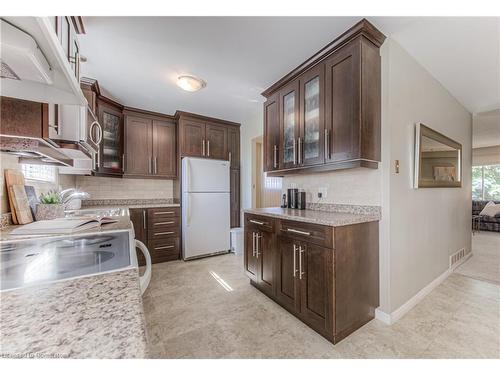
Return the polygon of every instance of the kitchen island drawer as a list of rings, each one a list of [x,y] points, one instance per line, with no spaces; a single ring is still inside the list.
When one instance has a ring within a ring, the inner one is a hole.
[[[260,230],[270,232],[274,232],[275,226],[275,219],[265,216],[261,216],[250,214],[245,214],[245,228],[248,229]]]
[[[156,263],[170,260],[174,260],[179,259],[180,250],[179,241],[179,237],[173,238],[153,239],[149,241],[149,248],[151,255],[153,263]]]
[[[289,220],[279,220],[279,230],[282,235],[295,239],[305,241],[328,248],[333,248],[333,228],[329,226],[321,225]]]

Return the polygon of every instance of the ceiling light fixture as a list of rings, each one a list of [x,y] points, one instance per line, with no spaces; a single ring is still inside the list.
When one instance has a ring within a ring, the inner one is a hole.
[[[205,81],[194,76],[190,75],[182,75],[178,77],[177,81],[177,85],[181,88],[186,91],[193,92],[197,91],[203,88],[207,85]]]

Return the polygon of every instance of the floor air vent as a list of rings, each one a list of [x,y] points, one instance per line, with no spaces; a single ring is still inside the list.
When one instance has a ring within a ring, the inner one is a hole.
[[[455,254],[450,255],[450,268],[453,269],[460,265],[470,253],[464,248],[463,248],[454,253]]]

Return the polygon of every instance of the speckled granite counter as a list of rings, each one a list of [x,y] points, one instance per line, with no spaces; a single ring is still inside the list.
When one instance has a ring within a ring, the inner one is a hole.
[[[308,209],[304,210],[293,209],[274,207],[269,208],[244,209],[244,212],[254,214],[272,217],[281,219],[285,219],[298,221],[335,227],[375,221],[380,221],[380,215],[376,213],[370,213],[366,214],[312,210]]]
[[[123,271],[51,283],[33,287],[14,290],[0,293],[1,330],[0,335],[0,357],[87,358],[145,358],[147,354],[147,342],[143,308],[138,279],[137,269]]]
[[[172,199],[108,199],[104,200],[84,200],[82,203],[82,209],[95,208],[114,208],[118,207],[135,208],[149,208],[176,207],[180,207],[180,204],[176,200]]]

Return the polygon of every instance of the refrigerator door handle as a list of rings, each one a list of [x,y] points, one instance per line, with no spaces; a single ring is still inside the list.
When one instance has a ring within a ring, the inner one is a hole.
[[[191,206],[190,202],[191,196],[190,198],[190,193],[187,193],[187,218],[186,222],[187,226],[189,226],[191,221]]]

